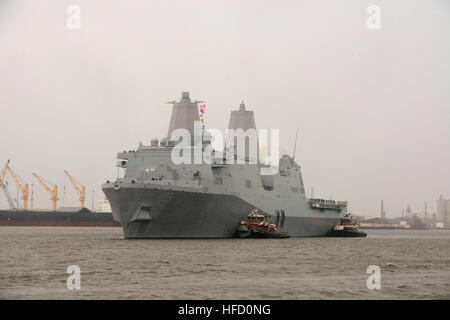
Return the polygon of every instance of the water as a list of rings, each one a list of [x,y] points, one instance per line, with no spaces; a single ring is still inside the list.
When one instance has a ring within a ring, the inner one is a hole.
[[[0,227],[0,299],[7,299],[450,299],[450,230],[415,231],[395,230],[368,230],[368,238],[231,239],[195,240],[124,240],[121,228]],[[68,290],[66,284],[68,275],[65,271],[69,265],[78,265],[81,270],[81,290]],[[369,276],[366,272],[369,265],[378,265],[381,270],[381,289],[369,290],[365,284]]]

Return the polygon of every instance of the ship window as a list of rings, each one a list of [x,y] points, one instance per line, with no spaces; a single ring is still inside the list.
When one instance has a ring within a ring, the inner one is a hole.
[[[247,188],[251,188],[252,187],[251,180],[246,180],[245,185]]]
[[[291,187],[291,191],[295,193],[298,193],[299,191],[300,190],[296,187]]]

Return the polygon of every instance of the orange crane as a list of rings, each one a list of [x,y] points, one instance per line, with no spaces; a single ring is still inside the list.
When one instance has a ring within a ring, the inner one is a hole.
[[[51,188],[44,182],[42,178],[37,175],[38,174],[33,173],[33,175],[40,183],[43,187],[50,195],[50,200],[52,200],[52,207],[53,211],[56,211],[58,197],[57,192],[57,185],[55,184],[53,184],[53,189],[49,189]]]
[[[6,164],[5,165],[0,173],[0,188],[2,188],[4,192],[8,202],[10,209],[16,209],[14,202],[7,188],[7,181],[6,183],[5,178],[8,168],[8,167],[10,160],[7,160]]]
[[[22,184],[20,180],[21,180],[9,166],[9,159],[8,162],[6,166],[8,171],[16,184],[22,195],[21,199],[23,200],[23,209],[26,210],[28,209],[28,190],[29,190],[27,182]]]
[[[81,208],[84,208],[85,206],[85,186],[80,184],[79,182],[78,184],[74,181],[77,179],[74,179],[65,169],[64,172],[67,176],[73,187],[78,194]],[[79,186],[80,185],[82,186]]]

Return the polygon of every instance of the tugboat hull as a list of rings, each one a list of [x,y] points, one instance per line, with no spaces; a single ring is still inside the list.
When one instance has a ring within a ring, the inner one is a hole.
[[[332,230],[327,233],[328,238],[329,237],[366,237],[367,235],[365,232],[359,231],[339,230]]]
[[[289,235],[286,233],[279,232],[275,233],[267,232],[251,232],[249,238],[289,238]]]
[[[252,231],[248,231],[250,230],[242,231],[240,229],[238,234],[239,238],[288,238],[290,237],[287,233],[283,232],[270,232]]]

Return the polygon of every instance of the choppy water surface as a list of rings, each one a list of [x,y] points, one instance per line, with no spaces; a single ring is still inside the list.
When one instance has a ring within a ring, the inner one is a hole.
[[[124,240],[121,228],[0,227],[0,298],[7,299],[225,299],[450,299],[450,231],[443,230],[423,231],[386,230],[368,231],[368,238],[228,239],[198,240]],[[81,290],[68,290],[66,284],[67,276],[66,270],[69,265],[78,265],[81,270]],[[366,271],[369,265],[378,265],[381,269],[381,290],[369,290],[365,284],[369,275]]]

